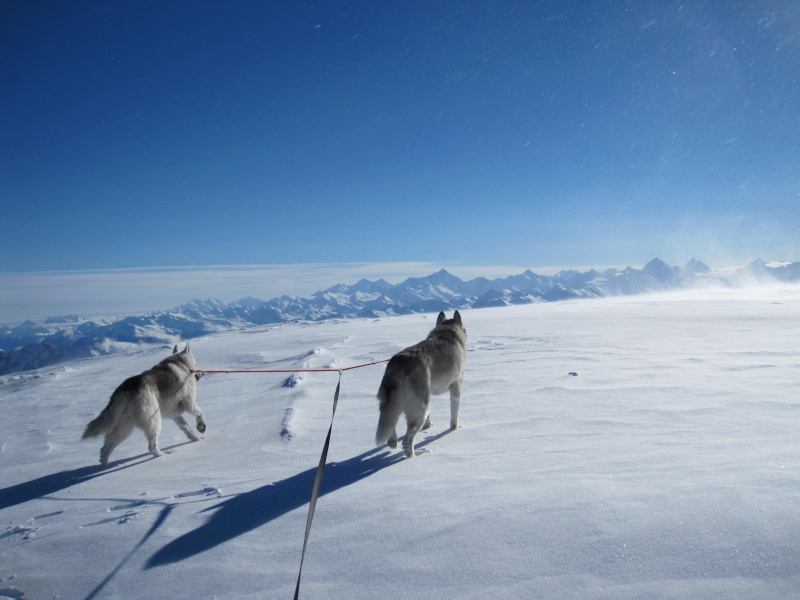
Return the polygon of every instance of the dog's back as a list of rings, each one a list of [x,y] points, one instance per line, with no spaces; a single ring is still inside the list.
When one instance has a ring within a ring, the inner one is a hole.
[[[82,435],[82,439],[103,435],[109,431],[119,422],[126,407],[133,400],[141,394],[144,388],[143,373],[126,379],[114,390],[107,405],[95,419],[88,423]]]

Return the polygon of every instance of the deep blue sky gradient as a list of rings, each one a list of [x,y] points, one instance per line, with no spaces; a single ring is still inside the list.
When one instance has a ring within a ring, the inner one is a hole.
[[[0,198],[3,204],[0,272],[235,264],[437,261],[475,265],[638,265],[656,256],[681,264],[694,254],[705,261],[800,260],[800,4],[789,0],[690,2],[374,2],[47,2],[7,1],[0,5]]]

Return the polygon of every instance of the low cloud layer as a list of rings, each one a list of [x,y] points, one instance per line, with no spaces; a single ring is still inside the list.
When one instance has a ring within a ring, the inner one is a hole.
[[[522,272],[526,267],[510,266],[467,267],[456,265],[421,262],[388,263],[305,264],[214,266],[16,273],[0,273],[0,322],[16,322],[26,319],[40,319],[49,315],[77,314],[82,317],[118,316],[171,308],[194,298],[214,298],[227,302],[249,296],[268,299],[283,295],[307,296],[338,283],[352,284],[361,279],[385,279],[391,283],[397,283],[409,277],[426,276],[442,267],[467,280],[478,276],[497,277]]]

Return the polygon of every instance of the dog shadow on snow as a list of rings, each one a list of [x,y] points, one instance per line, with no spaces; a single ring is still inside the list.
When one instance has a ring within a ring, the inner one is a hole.
[[[99,464],[80,468],[61,471],[8,487],[0,489],[0,510],[21,504],[38,498],[42,498],[100,476],[109,475],[115,472],[138,465],[155,458],[149,452],[135,456],[113,461],[105,468]],[[192,442],[184,442],[163,449],[167,452],[174,448]]]
[[[199,527],[168,543],[154,554],[146,563],[146,569],[175,563],[211,549],[274,520],[308,503],[318,467],[314,467],[283,480],[265,485],[251,491],[236,495],[201,512],[213,512],[208,521]],[[388,467],[405,460],[402,452],[390,452],[385,449],[374,449],[344,461],[327,464],[319,495],[323,496],[358,482]],[[416,443],[418,449],[448,434],[448,430]]]

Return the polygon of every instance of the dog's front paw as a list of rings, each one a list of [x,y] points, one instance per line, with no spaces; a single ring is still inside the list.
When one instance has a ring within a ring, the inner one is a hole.
[[[203,421],[198,421],[197,424],[197,429],[200,433],[204,433],[206,431],[207,427],[205,422]]]

